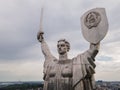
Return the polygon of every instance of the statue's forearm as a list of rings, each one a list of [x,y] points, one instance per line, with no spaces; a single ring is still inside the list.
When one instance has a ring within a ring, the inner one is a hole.
[[[88,51],[92,57],[95,57],[99,51],[100,43],[95,44],[91,43],[90,42],[90,47]]]
[[[95,50],[99,50],[100,44],[100,43],[95,44],[91,43],[90,44],[90,49]]]
[[[43,40],[41,43],[41,48],[43,53],[45,57],[50,57],[52,55],[46,42]]]

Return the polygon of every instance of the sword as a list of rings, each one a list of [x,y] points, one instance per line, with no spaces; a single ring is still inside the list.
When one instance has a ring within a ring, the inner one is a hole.
[[[44,35],[43,28],[43,8],[42,6],[41,10],[40,23],[40,29],[38,33],[37,38],[38,40],[42,40],[43,38],[43,33]]]

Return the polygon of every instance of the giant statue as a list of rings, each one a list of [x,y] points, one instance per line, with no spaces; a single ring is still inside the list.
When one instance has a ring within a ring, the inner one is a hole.
[[[107,19],[104,8],[96,8],[91,10],[90,10],[84,14],[81,18],[81,23],[82,33],[84,37],[90,44],[89,49],[83,53],[77,55],[71,59],[69,59],[67,54],[70,49],[70,44],[66,39],[62,39],[58,40],[57,44],[57,48],[59,56],[59,58],[56,58],[56,57],[52,55],[46,42],[44,37],[44,33],[41,29],[38,33],[37,38],[40,43],[41,43],[41,47],[43,54],[45,58],[44,65],[44,69],[43,71],[44,75],[43,80],[44,78],[44,86],[43,90],[96,90],[95,81],[94,77],[96,64],[95,63],[95,58],[99,51],[100,42],[105,36],[107,32],[108,28],[108,24]]]

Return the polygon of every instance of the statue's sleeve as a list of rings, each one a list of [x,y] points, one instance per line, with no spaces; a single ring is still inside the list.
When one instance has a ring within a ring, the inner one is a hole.
[[[95,72],[95,70],[94,70],[96,66],[94,62],[96,60],[94,59],[98,52],[99,48],[99,44],[90,44],[90,46],[89,50],[85,51],[84,53],[80,54],[76,57],[73,59],[73,87],[78,88],[76,87],[83,85],[81,83],[83,78],[88,77],[92,77]],[[77,90],[79,89],[74,89]]]
[[[41,44],[41,48],[45,58],[44,65],[44,69],[47,69],[48,64],[51,62],[54,62],[52,61],[56,59],[52,54],[50,51],[48,46],[46,42],[44,41],[42,41]]]
[[[48,46],[46,42],[44,40],[41,44],[42,53],[44,54],[45,60],[50,60],[55,59],[55,58],[50,51]]]
[[[74,57],[73,60],[73,87],[76,87],[81,81],[85,76],[86,74],[85,65],[84,64],[82,55],[77,55],[77,57]]]
[[[99,50],[99,43],[97,44],[90,44],[90,47],[88,51],[87,49],[87,51],[83,53],[84,61],[84,63],[86,67],[87,75],[89,76],[90,74],[90,76],[94,74],[95,72],[95,70],[94,70],[96,66],[95,62],[93,61],[95,61],[95,57],[97,54]]]
[[[52,53],[50,51],[48,46],[46,42],[44,41],[42,41],[41,44],[42,53],[43,53],[45,58],[44,65],[44,70],[43,71],[44,75],[43,79],[46,80],[44,79],[48,78],[47,74],[49,71],[49,65],[57,59],[52,55]]]

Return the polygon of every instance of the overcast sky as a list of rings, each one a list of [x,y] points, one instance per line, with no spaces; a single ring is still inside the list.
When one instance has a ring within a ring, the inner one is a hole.
[[[35,80],[39,81],[42,80],[43,74],[42,75],[43,67],[44,57],[41,51],[40,43],[37,41],[36,37],[37,33],[39,30],[40,19],[40,15],[41,7],[44,6],[44,17],[43,24],[45,39],[48,44],[51,51],[55,57],[58,57],[56,44],[58,40],[62,38],[66,38],[70,43],[71,45],[71,49],[69,53],[69,58],[72,58],[78,54],[79,54],[85,51],[89,48],[89,44],[83,37],[81,31],[80,17],[87,11],[93,8],[100,7],[102,7],[106,9],[106,11],[109,23],[109,29],[107,34],[105,38],[101,42],[100,51],[96,58],[96,72],[95,76],[96,80],[104,80],[111,81],[120,80],[120,15],[119,11],[120,7],[120,0],[0,0],[0,81],[30,81]]]

